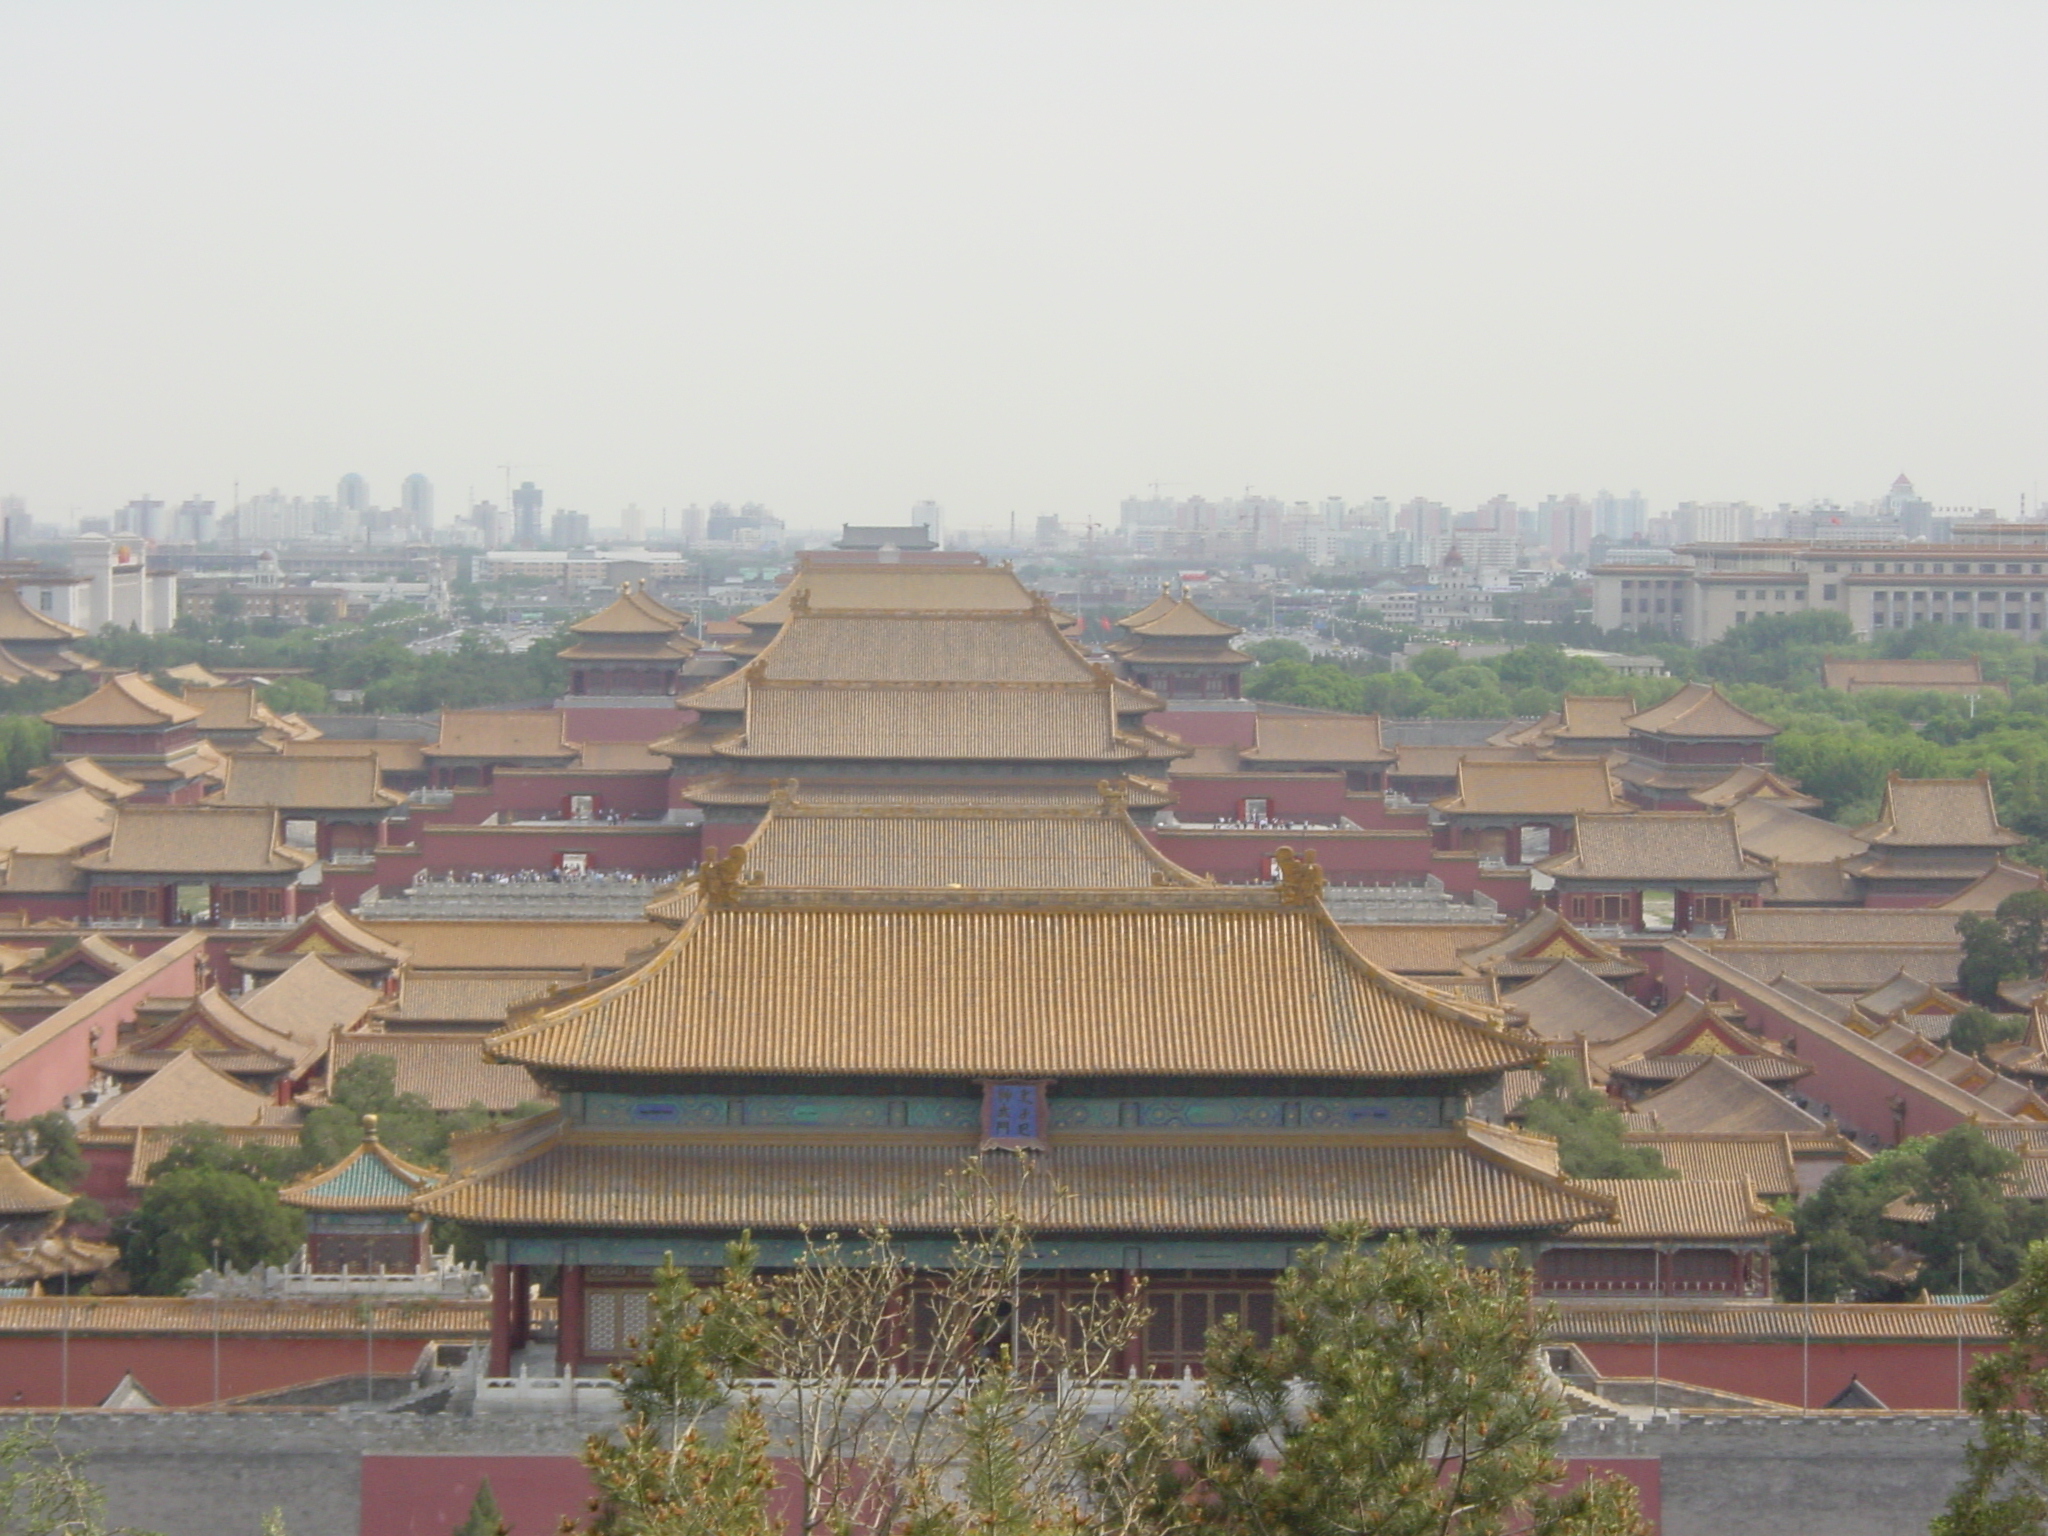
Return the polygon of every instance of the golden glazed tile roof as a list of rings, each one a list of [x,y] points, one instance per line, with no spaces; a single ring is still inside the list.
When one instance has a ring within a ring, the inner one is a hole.
[[[560,711],[504,710],[447,710],[441,714],[439,739],[421,747],[424,757],[515,758],[573,758],[578,748],[565,739],[565,721]]]
[[[31,855],[75,855],[109,837],[116,817],[116,806],[83,787],[0,814],[0,850]]]
[[[1822,663],[1823,684],[1827,689],[1854,692],[1878,689],[1931,690],[1946,692],[2006,692],[2004,684],[1984,682],[1979,657],[1954,659],[1828,659]]]
[[[2048,878],[2039,871],[2000,859],[1992,870],[1970,886],[1941,904],[1943,909],[1953,912],[1991,913],[2007,896],[2048,887]]]
[[[230,755],[219,803],[237,806],[265,806],[294,810],[385,810],[403,804],[404,796],[381,788],[377,755],[366,750],[354,755],[326,754],[315,756],[252,754]]]
[[[331,901],[320,904],[288,931],[233,956],[238,969],[259,971],[287,969],[305,955],[319,955],[345,967],[354,962],[379,970],[399,966],[411,959],[411,951],[370,931],[337,904]]]
[[[224,1126],[258,1125],[272,1101],[212,1067],[199,1052],[181,1052],[168,1064],[137,1087],[121,1095],[94,1112],[88,1124],[97,1131],[149,1126],[176,1126],[194,1122]]]
[[[644,922],[568,922],[453,920],[396,920],[380,918],[362,925],[382,940],[408,948],[415,971],[502,971],[517,969],[546,973],[616,969],[633,953],[665,938],[662,931]],[[551,978],[542,974],[541,986]]]
[[[119,800],[131,797],[142,789],[142,785],[113,773],[89,757],[75,757],[36,770],[29,784],[7,792],[6,798],[24,801],[44,800],[83,789],[107,800]]]
[[[356,1032],[339,1034],[334,1039],[327,1066],[328,1082],[349,1063],[370,1055],[387,1056],[394,1064],[396,1092],[419,1094],[437,1110],[458,1111],[476,1104],[500,1112],[549,1098],[523,1067],[490,1064],[484,1058],[482,1033],[453,1034]]]
[[[1457,977],[1475,973],[1462,952],[1493,929],[1473,924],[1381,923],[1342,925],[1344,938],[1372,963],[1393,973],[1412,976]]]
[[[513,1006],[542,996],[551,989],[580,984],[589,978],[581,969],[551,973],[531,970],[427,972],[414,968],[402,975],[397,999],[377,1011],[387,1023],[409,1028],[424,1024],[495,1026],[502,1024]]]
[[[618,594],[605,608],[570,625],[571,632],[581,635],[627,635],[678,636],[690,617],[660,603],[645,592],[644,587],[637,589],[628,583],[620,586]]]
[[[1176,603],[1169,586],[1163,583],[1159,595],[1139,610],[1115,621],[1118,627],[1128,630],[1142,626],[1172,610]]]
[[[354,757],[367,753],[374,756],[383,773],[415,773],[423,771],[426,765],[424,751],[428,744],[418,740],[337,738],[289,741],[285,744],[284,755],[291,758]]]
[[[1840,908],[1836,909],[1744,908],[1732,912],[1727,941],[1728,945],[1783,944],[1866,947],[1887,944],[1960,945],[1956,913],[1935,908]]]
[[[138,673],[119,673],[103,681],[95,692],[83,699],[44,713],[42,719],[61,728],[156,728],[196,722],[202,711],[162,690]]]
[[[1571,1243],[1638,1243],[1658,1241],[1764,1242],[1793,1230],[1793,1223],[1764,1205],[1748,1178],[1718,1179],[1673,1178],[1582,1180],[1580,1186],[1615,1199],[1618,1209],[1618,1222],[1572,1233]]]
[[[1215,619],[1202,610],[1191,598],[1184,596],[1162,611],[1149,617],[1134,616],[1123,621],[1122,628],[1148,638],[1207,638],[1228,639],[1244,632],[1239,628]]]
[[[1629,734],[1629,718],[1637,712],[1634,701],[1630,696],[1568,695],[1563,696],[1561,720],[1545,733],[1553,740],[1625,740]]]
[[[1547,1040],[1566,1041],[1581,1037],[1596,1041],[1614,1039],[1633,1032],[1652,1019],[1653,1013],[1573,959],[1560,959],[1539,977],[1505,994],[1502,1004],[1513,1013],[1522,1014],[1530,1031]]]
[[[226,874],[294,873],[316,862],[312,852],[283,845],[277,811],[258,807],[143,805],[130,803],[119,806],[108,848],[78,860],[80,867],[97,873]]]
[[[845,610],[900,612],[961,610],[979,612],[1033,610],[1039,601],[1005,565],[803,565],[779,594],[768,603],[738,616],[738,622],[751,625],[782,624],[790,618],[795,595],[802,592],[812,611]]]
[[[1814,810],[1823,804],[1819,799],[1800,793],[1792,783],[1757,765],[1743,765],[1715,783],[1690,791],[1693,801],[1712,809],[1732,808],[1752,800],[1779,805],[1791,810]]]
[[[45,1184],[26,1169],[10,1154],[0,1152],[0,1217],[12,1218],[53,1213],[69,1206],[75,1197],[61,1192]]]
[[[1626,1144],[1656,1151],[1666,1165],[1685,1180],[1746,1180],[1763,1199],[1792,1198],[1799,1194],[1792,1137],[1784,1133],[1630,1133],[1624,1135]]]
[[[778,681],[940,683],[1092,683],[1094,669],[1043,615],[1030,612],[985,614],[939,613],[908,614],[802,613],[793,620],[744,677]]]
[[[1628,717],[1627,724],[1631,732],[1669,736],[1682,739],[1730,738],[1750,740],[1771,738],[1781,729],[1739,707],[1713,684],[1688,683],[1662,703]]]
[[[1628,812],[1633,810],[1617,794],[1606,763],[1598,758],[1494,762],[1464,759],[1458,766],[1458,793],[1433,802],[1434,808],[1448,814],[1570,816],[1599,812]]]
[[[1382,1230],[1532,1231],[1604,1223],[1615,1203],[1516,1155],[1513,1142],[1493,1143],[1456,1128],[1306,1145],[1145,1141],[1061,1143],[1037,1159],[997,1153],[981,1161],[999,1200],[1018,1209],[1030,1230],[1043,1235],[1083,1232],[1320,1232],[1347,1222]],[[744,1145],[718,1140],[608,1138],[560,1134],[501,1141],[478,1151],[511,1153],[475,1162],[459,1141],[452,1181],[415,1201],[417,1212],[486,1224],[612,1230],[859,1229],[951,1233],[984,1208],[959,1175],[973,1153],[973,1141],[903,1144],[867,1137],[854,1142]]]
[[[747,841],[749,872],[770,886],[810,888],[961,888],[981,890],[1149,888],[1164,885],[1191,886],[1205,883],[1158,852],[1131,821],[1123,805],[1099,797],[1095,805],[1069,808],[853,806],[821,806],[782,796]]]
[[[1272,890],[1195,889],[1097,893],[791,892],[729,883],[722,884],[655,956],[630,972],[568,999],[520,1010],[490,1044],[492,1058],[548,1070],[680,1075],[721,1072],[1091,1075],[1280,1073],[1384,1077],[1481,1075],[1537,1060],[1538,1050],[1372,966],[1345,942],[1318,902],[1291,906]]]
[[[1559,960],[1570,959],[1592,974],[1603,979],[1623,979],[1643,975],[1647,968],[1612,946],[1585,934],[1553,907],[1538,907],[1519,925],[1504,933],[1492,928],[1474,928],[1473,937],[1482,941],[1460,949],[1465,965],[1509,979],[1539,977]]]
[[[1978,1344],[2002,1342],[2006,1336],[1995,1311],[1989,1305],[1874,1304],[1866,1303],[1815,1304],[1695,1301],[1645,1298],[1607,1301],[1568,1301],[1552,1304],[1554,1339],[1582,1343],[1719,1342],[1758,1341],[1798,1344],[1804,1338],[1833,1341],[1935,1340],[1951,1344],[1959,1338]]]
[[[42,681],[55,681],[61,676],[59,672],[35,665],[18,656],[4,645],[0,645],[0,683],[13,684],[29,680]]]
[[[1380,719],[1375,715],[1300,715],[1262,712],[1255,716],[1256,745],[1243,750],[1243,758],[1254,763],[1326,763],[1336,767],[1358,764],[1385,764],[1394,761],[1395,754],[1382,743]]]
[[[1713,1058],[1672,1085],[1635,1102],[1636,1111],[1652,1118],[1656,1129],[1669,1132],[1779,1132],[1814,1133],[1826,1130],[1822,1122],[1720,1056]]]
[[[1749,798],[1736,802],[1731,810],[1743,850],[1782,866],[1826,864],[1865,853],[1869,844],[1846,828],[1769,799]]]
[[[66,642],[86,637],[88,631],[58,620],[31,607],[22,599],[17,582],[12,578],[0,580],[0,642]]]
[[[1769,874],[1768,866],[1743,853],[1732,814],[1646,811],[1612,815],[1579,815],[1576,824],[1576,844],[1570,851],[1540,861],[1536,867],[1556,879],[1632,882],[1760,881]]]
[[[169,1335],[198,1339],[213,1334],[283,1338],[341,1335],[361,1341],[367,1329],[377,1336],[427,1339],[489,1336],[490,1303],[442,1300],[379,1302],[364,1311],[323,1301],[218,1301],[198,1297],[78,1297],[0,1298],[0,1335],[28,1336]]]
[[[2004,848],[2025,840],[2000,825],[1988,773],[1962,779],[1905,779],[1895,773],[1888,776],[1879,820],[1858,830],[1857,835],[1882,848],[1938,847]]]
[[[357,1024],[381,999],[383,994],[350,978],[315,955],[305,955],[269,982],[238,999],[244,1013],[295,1042],[303,1056],[324,1050],[332,1031]]]
[[[1008,687],[828,685],[773,685],[757,682],[750,688],[745,733],[719,745],[720,754],[734,757],[938,759],[956,761],[1123,761],[1170,758],[1180,751],[1159,737],[1121,732],[1110,688],[1017,685]]]

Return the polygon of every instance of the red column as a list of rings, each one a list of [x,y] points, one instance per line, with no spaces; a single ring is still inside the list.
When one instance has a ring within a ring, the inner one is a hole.
[[[504,1264],[492,1264],[490,1272],[491,1307],[491,1329],[488,1374],[494,1377],[504,1377],[510,1375],[510,1357],[512,1349],[513,1308],[512,1297],[512,1267]]]
[[[563,1266],[560,1272],[557,1358],[563,1374],[574,1376],[582,1359],[585,1321],[584,1282],[584,1265],[572,1264]]]
[[[1505,830],[1503,849],[1504,862],[1514,865],[1521,863],[1522,837],[1522,826],[1513,825]]]

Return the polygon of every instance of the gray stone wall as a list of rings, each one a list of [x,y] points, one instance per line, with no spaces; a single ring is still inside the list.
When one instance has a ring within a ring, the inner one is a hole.
[[[169,1536],[257,1536],[265,1511],[281,1506],[293,1536],[359,1536],[360,1458],[364,1455],[575,1456],[590,1425],[541,1415],[375,1414],[236,1412],[78,1415],[61,1422],[60,1443],[89,1457],[89,1473],[107,1489],[113,1519]],[[1896,1414],[1783,1416],[1680,1413],[1654,1421],[1581,1419],[1568,1428],[1564,1451],[1571,1456],[1658,1459],[1665,1536],[1922,1536],[1958,1478],[1972,1425],[1953,1416]]]

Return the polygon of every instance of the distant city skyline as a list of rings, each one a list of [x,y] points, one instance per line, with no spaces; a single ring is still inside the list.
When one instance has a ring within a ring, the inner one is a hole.
[[[1097,514],[1158,481],[1168,494],[1431,497],[1455,505],[1638,485],[1657,501],[1792,503],[1872,494],[1903,468],[1940,503],[2016,509],[2046,491],[2048,140],[2036,122],[2048,7],[1549,5],[1534,7],[1145,5],[559,8],[367,0],[334,14],[226,0],[170,7],[10,6],[0,68],[9,279],[0,296],[0,486],[43,516],[101,515],[133,498],[325,493],[357,471],[387,507],[410,472],[434,482],[439,520],[528,480],[595,520],[722,498],[766,503],[797,528],[889,516],[929,498],[961,528]]]

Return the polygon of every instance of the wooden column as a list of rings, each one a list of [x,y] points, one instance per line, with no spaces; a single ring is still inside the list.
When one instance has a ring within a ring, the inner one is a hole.
[[[490,1270],[491,1314],[490,1349],[487,1374],[493,1377],[504,1377],[510,1375],[510,1358],[513,1346],[512,1266],[494,1263]]]
[[[560,1270],[557,1360],[562,1374],[573,1377],[582,1360],[584,1350],[585,1318],[584,1266],[580,1264],[566,1264]]]

